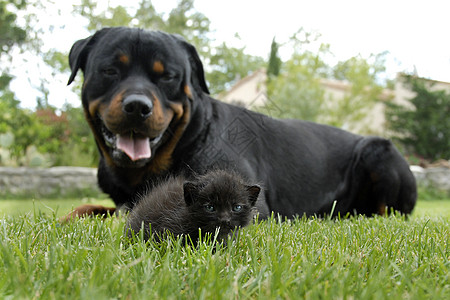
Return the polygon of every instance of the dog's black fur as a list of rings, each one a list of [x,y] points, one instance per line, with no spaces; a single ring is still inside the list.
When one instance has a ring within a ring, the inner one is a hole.
[[[195,48],[180,37],[162,32],[119,27],[102,29],[87,39],[76,42],[71,49],[69,60],[72,72],[69,83],[73,81],[80,68],[84,74],[82,100],[87,120],[92,128],[101,156],[98,173],[99,185],[114,201],[118,207],[130,204],[146,185],[147,181],[155,181],[170,174],[183,173],[188,177],[193,173],[203,173],[212,168],[234,169],[252,181],[260,183],[263,187],[267,212],[272,211],[288,217],[299,215],[322,215],[330,212],[336,200],[335,213],[384,214],[386,207],[408,214],[413,210],[416,200],[416,183],[407,163],[390,141],[377,137],[363,137],[333,127],[297,120],[279,120],[210,98],[204,76],[203,67]],[[125,146],[119,146],[119,139],[125,142]],[[150,145],[150,156],[145,145]]]

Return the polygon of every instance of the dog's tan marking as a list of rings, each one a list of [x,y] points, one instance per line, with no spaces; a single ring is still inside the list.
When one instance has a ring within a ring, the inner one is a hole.
[[[119,61],[124,64],[127,65],[130,63],[130,57],[128,55],[124,54],[120,54],[119,57]]]
[[[94,117],[100,111],[98,111],[102,100],[104,100],[101,98],[99,98],[89,102],[88,107],[88,114],[90,117]]]
[[[123,97],[125,93],[125,90],[118,93],[113,97],[108,105],[103,106],[103,105],[99,108],[99,112],[104,122],[108,125],[109,129],[114,131],[118,131],[123,123],[125,117],[123,111],[122,107],[123,103]]]
[[[155,133],[159,133],[166,129],[169,125],[173,117],[173,111],[171,110],[164,109],[159,98],[157,97],[155,93],[152,92],[153,102],[153,111],[151,116],[148,120],[149,124],[148,125],[152,132],[149,134],[152,135]]]
[[[147,172],[155,173],[157,174],[169,169],[172,163],[172,155],[175,148],[183,134],[190,120],[190,108],[189,103],[184,104],[186,105],[172,103],[170,106],[175,115],[173,118],[175,122],[175,127],[170,131],[173,132],[171,137],[158,151],[154,159],[150,165]]]
[[[108,165],[112,165],[113,161],[109,154],[108,150],[103,140],[103,137],[101,132],[101,128],[98,128],[98,124],[96,124],[96,119],[99,112],[99,108],[103,99],[99,98],[89,102],[88,107],[84,106],[84,111],[85,117],[93,133],[94,137],[97,142],[101,152],[102,152]]]
[[[164,71],[164,66],[161,61],[158,60],[153,63],[153,70],[155,73],[162,74]]]
[[[74,208],[74,210],[67,215],[65,216],[60,218],[60,222],[65,223],[72,220],[72,219],[84,217],[89,217],[97,215],[102,215],[102,217],[106,217],[115,213],[116,208],[114,207],[105,207],[101,205],[87,204],[85,204],[78,207]]]
[[[382,202],[378,204],[378,214],[382,216],[385,216],[386,214],[386,204]]]
[[[184,91],[186,95],[187,95],[189,99],[194,100],[192,94],[190,87],[187,85],[184,86]]]
[[[87,108],[85,105],[84,109],[85,117],[94,135],[95,140],[96,140],[101,151],[106,161],[109,166],[114,166],[114,161],[110,155],[109,150],[104,141],[101,127],[98,126],[97,118],[100,116],[104,119],[106,105],[102,103],[103,98],[99,98],[89,102]]]

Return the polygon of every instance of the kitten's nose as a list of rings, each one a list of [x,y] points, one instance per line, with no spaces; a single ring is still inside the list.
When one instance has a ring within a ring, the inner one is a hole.
[[[230,218],[219,218],[220,223],[224,225],[229,226],[231,225],[231,221]]]

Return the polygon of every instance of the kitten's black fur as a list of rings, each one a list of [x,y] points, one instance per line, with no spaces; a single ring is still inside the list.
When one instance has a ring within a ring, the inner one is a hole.
[[[255,207],[260,191],[260,187],[256,185],[248,185],[243,178],[234,172],[219,170],[213,170],[201,176],[197,176],[194,180],[188,181],[182,176],[172,177],[154,188],[148,193],[142,196],[129,214],[125,232],[130,237],[144,228],[144,239],[147,240],[152,237],[158,242],[167,233],[177,236],[182,235],[196,243],[199,238],[199,228],[202,236],[210,232],[213,238],[217,228],[219,231],[217,240],[222,241],[237,228],[246,226],[250,223],[257,212]]]

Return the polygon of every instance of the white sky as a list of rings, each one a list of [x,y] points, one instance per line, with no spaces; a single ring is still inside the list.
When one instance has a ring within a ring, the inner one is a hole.
[[[394,77],[397,72],[417,70],[419,76],[437,80],[450,82],[450,16],[450,0],[380,0],[376,1],[354,0],[296,0],[229,0],[225,1],[207,0],[195,0],[195,8],[211,20],[210,30],[215,30],[214,36],[218,42],[234,40],[234,34],[238,33],[249,54],[262,56],[267,59],[272,39],[275,35],[279,43],[285,41],[302,26],[307,30],[315,30],[322,34],[320,41],[331,45],[331,50],[338,60],[344,60],[361,53],[366,58],[370,53],[390,52],[387,63],[389,77]],[[32,61],[17,59],[14,63],[15,73],[18,78],[13,81],[12,87],[24,107],[35,107],[37,93],[32,86],[39,85],[39,77],[47,78],[52,82],[50,89],[50,103],[59,107],[66,101],[76,104],[80,101],[66,85],[67,75],[54,77],[49,69]],[[46,35],[44,47],[54,47],[67,52],[76,40],[88,36],[83,23],[70,16],[71,6],[76,0],[58,1],[58,5],[64,14],[61,18],[57,16],[56,10],[49,10],[41,21],[48,24],[54,24],[56,28],[64,24],[65,28]],[[157,12],[168,12],[177,5],[178,0],[152,0]],[[100,4],[107,6],[108,0],[98,0]],[[110,0],[111,3],[124,3],[118,0]],[[138,0],[129,0],[129,4]]]

